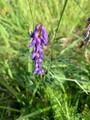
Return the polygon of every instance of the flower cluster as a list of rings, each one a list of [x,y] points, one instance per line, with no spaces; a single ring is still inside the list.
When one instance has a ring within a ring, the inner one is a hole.
[[[44,27],[43,25],[40,24],[36,25],[36,26],[34,30],[30,35],[30,36],[32,39],[31,44],[30,42],[29,47],[33,47],[32,55],[30,57],[33,61],[34,59],[35,65],[34,74],[40,75],[44,74],[44,69],[42,67],[42,62],[44,57],[43,54],[43,46],[47,45],[48,43],[48,36],[47,32]]]
[[[84,45],[89,43],[90,33],[90,16],[87,20],[86,26],[87,30],[86,36],[82,42],[80,43],[79,48],[82,48]]]
[[[87,28],[87,32],[86,36],[84,40],[84,42],[86,45],[89,40],[90,34],[90,17],[89,19],[88,17],[86,26]]]

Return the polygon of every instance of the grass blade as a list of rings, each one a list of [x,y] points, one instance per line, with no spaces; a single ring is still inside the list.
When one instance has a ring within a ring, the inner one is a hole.
[[[50,110],[52,108],[50,107],[45,107],[47,108],[40,109],[32,113],[25,116],[21,117],[15,120],[23,120],[27,118],[33,117],[37,115],[45,112]]]
[[[56,30],[56,34],[57,33],[62,19],[63,15],[65,11],[65,10],[68,0],[65,0],[64,4],[60,17]]]

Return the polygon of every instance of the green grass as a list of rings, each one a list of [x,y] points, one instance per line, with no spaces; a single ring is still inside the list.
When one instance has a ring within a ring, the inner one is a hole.
[[[90,72],[90,58],[87,62],[84,56],[85,51],[89,51],[88,52],[90,56],[89,45],[85,46],[81,49],[79,49],[79,45],[83,38],[86,33],[86,29],[85,27],[86,21],[89,16],[90,8],[89,3],[90,5],[90,0],[84,0],[80,1],[76,0],[1,0],[0,3],[0,120],[89,120],[90,118]],[[43,66],[46,72],[44,76],[35,76],[33,73],[33,62],[29,59],[32,50],[28,48],[28,45],[31,40],[28,32],[32,32],[36,24],[39,23],[43,24],[48,32],[49,36],[49,42],[48,46],[44,50],[44,59]]]

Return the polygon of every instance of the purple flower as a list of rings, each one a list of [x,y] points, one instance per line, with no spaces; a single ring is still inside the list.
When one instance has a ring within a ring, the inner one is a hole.
[[[30,42],[29,47],[33,47],[32,55],[30,57],[33,61],[34,59],[35,66],[34,70],[34,74],[41,75],[45,74],[44,73],[44,71],[42,67],[42,63],[44,58],[43,53],[43,46],[47,45],[48,43],[48,35],[46,30],[43,25],[39,24],[37,25],[36,26],[34,30],[30,35],[30,36],[32,39],[31,44]]]
[[[90,24],[88,24],[87,29],[87,33],[85,38],[84,39],[84,43],[87,44],[89,40],[90,36]]]

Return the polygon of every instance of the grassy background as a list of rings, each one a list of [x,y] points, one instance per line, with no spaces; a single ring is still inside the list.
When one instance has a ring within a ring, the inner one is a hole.
[[[84,46],[81,50],[79,47],[80,41],[85,37],[86,31],[85,25],[86,21],[89,16],[90,8],[90,0],[80,0],[82,1],[74,0],[1,0],[0,3],[0,120],[60,120],[89,120],[90,118],[90,74],[90,61],[85,59],[84,56],[85,51],[89,51],[88,52],[90,56],[89,48],[90,50],[90,46]],[[28,43],[31,41],[29,37],[29,32],[33,31],[34,28],[37,23],[43,24],[47,30],[49,35],[49,42],[48,46],[44,50],[44,58],[43,66],[46,72],[45,76],[35,76],[33,73],[33,62],[29,58],[31,51],[28,47]]]

